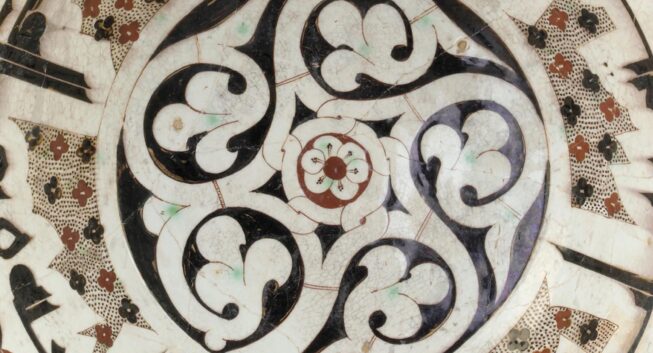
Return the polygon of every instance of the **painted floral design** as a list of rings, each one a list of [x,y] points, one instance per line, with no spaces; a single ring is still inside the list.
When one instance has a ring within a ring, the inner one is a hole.
[[[572,311],[568,309],[562,309],[556,313],[555,317],[556,325],[559,330],[565,329],[571,326],[572,322]]]
[[[115,4],[115,8],[119,9],[123,9],[129,11],[133,9],[134,3],[133,5],[133,0],[116,0]]]
[[[113,292],[114,288],[114,284],[117,278],[116,274],[112,271],[109,271],[105,269],[101,269],[100,274],[97,280],[98,284],[103,288],[109,292]]]
[[[126,44],[130,42],[136,42],[139,38],[139,31],[140,25],[138,21],[132,21],[131,23],[120,26],[119,31],[120,34],[119,41],[120,44]]]
[[[72,192],[72,196],[77,200],[80,207],[85,207],[87,204],[89,198],[93,195],[93,191],[87,184],[84,180],[79,180],[76,188]]]
[[[611,96],[604,101],[600,105],[600,109],[603,114],[608,122],[612,122],[616,118],[621,117],[621,112],[615,101]]]
[[[70,271],[70,278],[69,283],[70,287],[74,290],[80,295],[84,295],[85,293],[86,281],[85,277],[77,272],[77,271],[73,269],[71,270]]]
[[[588,343],[597,339],[598,337],[598,330],[597,330],[599,322],[597,319],[593,319],[586,324],[580,325],[580,341],[582,345],[586,345]]]
[[[98,17],[100,14],[100,6],[101,0],[85,0],[83,6],[83,11],[82,13],[84,17]]]
[[[608,161],[612,160],[615,153],[617,152],[618,146],[617,142],[608,134],[604,134],[603,138],[598,144],[598,150],[603,154],[604,158]]]
[[[585,140],[583,136],[577,135],[574,142],[569,147],[570,152],[575,158],[579,163],[585,160],[586,155],[590,150],[590,145]]]
[[[546,40],[548,36],[547,32],[545,30],[541,30],[534,26],[530,26],[528,29],[528,43],[536,48],[540,49],[544,49],[546,46]]]
[[[59,186],[59,182],[58,178],[53,176],[50,179],[48,183],[44,185],[44,191],[50,204],[55,204],[58,200],[62,198],[63,194],[61,187]]]
[[[81,159],[84,164],[88,164],[96,153],[96,149],[93,143],[90,139],[86,138],[87,139],[84,139],[80,147],[77,149],[76,154]]]
[[[584,87],[592,92],[596,93],[600,91],[600,80],[598,76],[587,69],[583,71],[583,78],[582,83],[583,87]]]
[[[114,346],[113,345],[113,340],[112,336],[113,334],[111,327],[107,325],[98,325],[95,327],[96,337],[98,342],[108,347]]]
[[[549,67],[549,69],[552,73],[557,74],[563,79],[567,79],[571,73],[573,69],[573,64],[568,60],[560,52],[554,57],[554,61]]]
[[[121,306],[119,309],[119,315],[128,320],[131,324],[136,323],[138,319],[137,315],[139,312],[139,308],[131,302],[131,300],[127,298],[123,298],[121,302]]]
[[[577,124],[578,119],[581,114],[581,107],[576,103],[572,97],[566,97],[563,102],[561,109],[561,113],[566,120],[569,125],[574,126]]]
[[[590,183],[589,185],[588,181],[584,178],[580,178],[577,182],[576,186],[572,187],[572,193],[574,197],[575,202],[580,206],[584,205],[587,199],[593,196],[594,188]]]
[[[621,211],[622,207],[618,193],[612,193],[611,196],[605,199],[604,203],[609,216],[613,216],[619,212]]]
[[[548,20],[551,25],[555,26],[562,31],[566,31],[567,22],[569,18],[569,16],[566,12],[561,10],[557,8],[553,8],[550,15]]]
[[[65,227],[63,230],[63,234],[61,235],[61,239],[64,244],[65,244],[69,251],[74,251],[76,247],[76,245],[79,241],[80,239],[80,235],[78,231],[75,231],[69,227]]]
[[[90,240],[97,245],[102,241],[104,232],[104,227],[100,223],[96,217],[89,218],[88,225],[84,228],[83,232],[85,239]]]
[[[309,143],[300,157],[298,169],[301,184],[310,199],[319,205],[326,208],[337,208],[352,202],[360,195],[367,185],[371,177],[371,163],[369,155],[362,146],[346,135],[333,135],[329,134],[320,136]]]
[[[513,329],[509,332],[508,337],[509,341],[508,342],[508,349],[512,351],[524,352],[529,349],[530,345],[529,341],[531,334],[528,329],[525,328],[520,330],[518,329]]]
[[[103,39],[110,39],[113,35],[114,30],[113,25],[115,24],[115,20],[113,16],[109,16],[104,19],[99,19],[94,23],[94,27],[96,31],[94,36],[95,40],[99,41]]]
[[[69,150],[69,146],[63,134],[59,133],[55,139],[50,143],[50,150],[53,154],[54,160],[57,161],[61,159],[63,155],[64,154]]]
[[[27,132],[25,136],[25,140],[28,144],[28,149],[31,151],[35,150],[37,146],[41,144],[43,140],[43,137],[41,133],[41,129],[37,126],[36,126],[31,129],[31,130]]]
[[[599,23],[599,20],[597,15],[591,12],[586,9],[581,9],[581,15],[578,19],[579,26],[585,29],[593,34],[597,33],[597,27]]]

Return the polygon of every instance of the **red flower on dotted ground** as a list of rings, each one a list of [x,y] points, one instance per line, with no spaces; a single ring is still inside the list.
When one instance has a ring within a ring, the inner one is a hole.
[[[85,0],[84,2],[83,9],[83,13],[82,13],[84,17],[95,17],[99,16],[100,12],[100,4],[101,0]]]
[[[120,9],[124,9],[128,11],[133,9],[133,0],[117,0],[115,3],[115,8]]]
[[[575,139],[574,143],[570,144],[569,149],[570,153],[575,157],[578,162],[582,162],[585,158],[587,153],[589,152],[590,148],[589,144],[585,141],[583,136],[579,135]]]
[[[93,195],[93,191],[87,184],[84,180],[79,180],[77,187],[73,190],[72,195],[78,202],[81,207],[85,207],[89,198]]]
[[[139,29],[140,25],[138,21],[133,21],[128,24],[123,24],[119,29],[120,34],[119,41],[120,44],[125,44],[129,42],[136,42],[139,38]]]
[[[106,270],[107,269],[101,269],[100,274],[97,280],[99,285],[103,288],[109,292],[113,292],[114,289],[114,285],[117,278],[115,272]]]
[[[57,136],[50,144],[50,149],[53,154],[55,162],[61,159],[62,155],[66,153],[69,149],[69,145],[67,144],[66,140],[62,134],[61,133],[57,135]]]
[[[561,31],[565,31],[566,29],[567,22],[569,18],[569,15],[565,12],[557,8],[553,8],[549,17],[549,23],[554,26],[558,27]]]
[[[110,348],[113,344],[113,340],[112,335],[113,333],[111,327],[107,325],[96,325],[95,328],[96,334],[96,338],[98,342]]]
[[[616,214],[621,211],[622,207],[619,197],[618,193],[613,193],[610,197],[604,200],[604,203],[607,211],[610,216],[612,216]]]
[[[557,74],[563,79],[567,79],[569,75],[573,69],[573,64],[568,60],[560,53],[557,53],[554,59],[554,63],[549,66],[549,69],[552,73]]]
[[[74,230],[67,226],[63,228],[63,234],[61,235],[61,239],[62,241],[70,251],[74,251],[76,247],[76,245],[80,239],[80,234],[78,231],[74,231]]]
[[[551,350],[549,348],[545,348],[540,351],[533,352],[536,353],[551,353]]]
[[[572,314],[572,311],[568,309],[564,309],[557,312],[555,316],[555,320],[557,325],[557,328],[560,330],[565,329],[571,326],[572,322],[571,318]]]
[[[603,114],[608,122],[611,122],[616,118],[620,117],[621,113],[621,112],[614,99],[614,98],[610,97],[600,104],[600,109]]]

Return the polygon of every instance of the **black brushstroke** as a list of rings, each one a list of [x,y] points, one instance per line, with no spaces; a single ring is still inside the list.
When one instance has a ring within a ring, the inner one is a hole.
[[[10,275],[10,285],[14,298],[13,302],[22,323],[27,333],[36,349],[39,353],[47,353],[42,344],[39,340],[32,326],[33,322],[51,313],[60,307],[47,302],[47,299],[51,296],[44,288],[37,285],[34,276],[29,268],[23,265],[17,265],[12,268]],[[52,353],[65,353],[65,350],[52,341],[51,346]]]
[[[335,225],[319,224],[314,233],[317,235],[321,245],[323,257],[322,258],[322,263],[326,260],[328,253],[336,242],[346,233],[344,229],[341,225]]]
[[[264,185],[257,189],[252,192],[260,193],[272,196],[277,198],[287,203],[289,201],[286,195],[284,187],[282,181],[282,173],[278,170]]]
[[[384,208],[388,211],[398,211],[406,214],[410,214],[409,212],[401,202],[398,198],[394,189],[391,181],[388,181],[388,190],[386,194],[386,198],[383,203]]]
[[[446,273],[448,284],[448,293],[441,302],[434,305],[428,305],[417,303],[422,317],[420,326],[414,334],[408,337],[399,338],[389,337],[378,331],[385,323],[387,319],[386,314],[381,311],[375,311],[369,318],[369,324],[376,337],[391,344],[409,344],[419,341],[432,334],[446,319],[453,309],[456,298],[456,289],[452,271],[441,257],[432,249],[414,240],[388,238],[379,240],[364,247],[354,255],[349,264],[340,283],[338,295],[328,319],[322,329],[304,352],[311,353],[320,352],[332,344],[347,337],[344,319],[345,304],[354,289],[364,281],[368,274],[368,269],[360,263],[366,255],[378,248],[386,246],[398,249],[405,257],[407,265],[406,270],[399,282],[407,281],[411,276],[411,270],[420,265],[429,263],[438,266]]]
[[[396,117],[390,118],[382,120],[374,121],[366,121],[360,121],[374,130],[378,138],[386,137],[390,136],[392,130],[395,125],[402,116],[398,116]]]
[[[0,231],[4,231],[12,235],[14,238],[10,246],[4,249],[0,247],[0,257],[6,260],[14,257],[31,241],[31,237],[24,233],[20,231],[10,222],[6,219],[0,217]]]
[[[1,146],[0,147],[0,182],[2,182],[4,178],[9,165],[5,149]],[[8,199],[10,198],[3,190],[2,186],[0,184],[0,200]]]

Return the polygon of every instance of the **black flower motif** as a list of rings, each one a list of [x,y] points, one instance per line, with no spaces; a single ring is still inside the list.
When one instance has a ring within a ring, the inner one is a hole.
[[[546,40],[548,36],[547,32],[544,30],[540,30],[534,26],[530,26],[528,29],[528,43],[533,46],[539,49],[544,49],[546,46]]]
[[[119,315],[124,318],[128,320],[130,323],[135,324],[138,320],[137,314],[139,313],[139,308],[132,303],[130,299],[124,298],[121,302],[121,306],[119,309]]]
[[[96,30],[94,37],[97,42],[103,39],[110,39],[113,35],[113,27],[115,20],[113,16],[109,16],[104,19],[99,19],[95,22],[94,27]]]
[[[80,295],[84,295],[85,293],[86,280],[84,276],[80,274],[75,270],[74,269],[70,271],[70,279],[69,283],[72,289],[76,291]]]
[[[104,227],[100,223],[96,217],[90,218],[86,227],[84,228],[83,233],[85,238],[92,241],[96,245],[100,244],[103,237],[104,231]]]
[[[598,148],[599,150],[607,161],[611,161],[614,155],[617,151],[618,145],[616,141],[608,134],[606,133],[603,138],[598,144]]]
[[[578,22],[581,28],[584,28],[593,34],[597,33],[597,27],[599,23],[599,20],[597,15],[591,12],[586,9],[582,9],[581,14],[582,15],[578,18]]]
[[[598,76],[587,69],[583,71],[583,79],[582,83],[584,87],[592,92],[597,93],[600,89],[600,81]]]
[[[576,203],[581,206],[586,202],[586,200],[592,196],[594,190],[592,185],[588,183],[588,181],[584,178],[580,178],[577,182],[576,186],[572,187],[572,192]]]
[[[43,137],[41,133],[40,127],[36,126],[38,127],[35,127],[31,130],[27,132],[25,136],[25,140],[28,144],[30,152],[37,148],[36,147],[42,143],[43,139]]]
[[[515,329],[511,330],[508,335],[508,349],[512,351],[526,351],[530,346],[530,341],[529,343],[531,332],[526,328],[521,330]]]
[[[597,330],[599,322],[597,319],[593,319],[587,323],[580,326],[580,341],[582,345],[584,345],[591,341],[597,340],[598,336],[598,330]]]
[[[572,126],[576,126],[578,117],[581,115],[581,106],[577,105],[572,97],[566,97],[561,108],[561,114],[565,117],[567,122]]]
[[[77,149],[76,153],[78,157],[82,158],[82,162],[86,164],[90,162],[92,158],[96,151],[96,149],[93,143],[90,139],[84,139],[81,146]]]
[[[61,199],[62,195],[62,190],[59,186],[59,182],[57,178],[53,176],[52,178],[51,176],[49,183],[45,184],[44,187],[44,191],[47,197],[50,204],[55,204],[57,200]]]

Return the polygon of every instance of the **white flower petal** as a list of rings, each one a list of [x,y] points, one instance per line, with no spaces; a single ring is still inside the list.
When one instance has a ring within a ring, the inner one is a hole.
[[[319,173],[324,168],[324,164],[326,160],[325,156],[320,150],[316,149],[312,149],[304,154],[301,161],[301,166],[306,173],[313,174]]]
[[[349,181],[346,177],[343,179],[338,181],[334,181],[330,189],[333,194],[339,199],[346,201],[353,199],[356,195],[359,189],[358,185]]]
[[[350,142],[345,144],[338,150],[337,154],[340,158],[344,160],[347,165],[351,160],[360,159],[366,160],[366,155],[365,150],[357,144]]]
[[[368,179],[369,175],[369,171],[370,167],[367,161],[362,159],[357,159],[350,161],[347,165],[347,179],[354,183],[359,184],[364,182]]]
[[[332,185],[334,183],[332,179],[328,178],[323,172],[318,172],[320,173],[312,174],[304,173],[304,179],[305,183],[308,190],[314,193],[319,194],[323,193],[328,190]]]
[[[320,137],[314,142],[313,147],[318,150],[322,151],[327,158],[335,155],[342,145],[341,141],[335,137],[330,135],[327,135]]]

